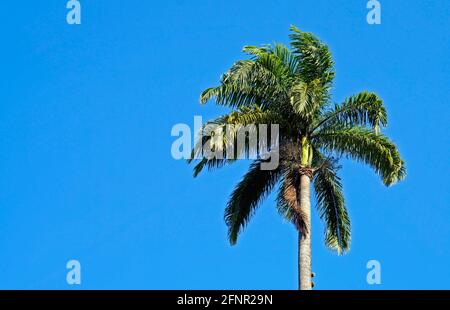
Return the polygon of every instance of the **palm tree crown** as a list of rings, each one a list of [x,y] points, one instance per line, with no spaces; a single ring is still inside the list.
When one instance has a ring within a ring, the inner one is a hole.
[[[232,112],[209,122],[224,127],[231,124],[279,124],[280,131],[279,140],[280,165],[275,170],[261,170],[259,166],[262,159],[254,159],[248,171],[232,193],[225,211],[225,219],[228,229],[230,242],[234,245],[239,234],[261,201],[274,189],[278,187],[277,208],[284,217],[293,223],[302,234],[307,234],[310,229],[300,205],[300,180],[302,175],[306,175],[311,179],[320,216],[325,221],[325,244],[340,254],[349,250],[351,236],[350,221],[345,204],[341,180],[338,176],[339,158],[346,157],[367,164],[380,176],[384,184],[388,186],[404,178],[406,173],[404,163],[395,144],[380,132],[387,124],[387,114],[381,99],[374,93],[365,91],[347,98],[340,104],[332,104],[331,99],[331,87],[335,76],[334,65],[329,48],[312,34],[304,32],[292,25],[290,37],[290,49],[281,43],[260,47],[246,46],[243,51],[250,55],[250,59],[238,61],[222,76],[219,86],[207,89],[201,95],[201,104],[215,98],[216,104],[231,107]],[[200,159],[194,169],[195,177],[203,168],[214,169],[234,162],[236,157],[225,159]],[[231,143],[229,138],[222,143]]]

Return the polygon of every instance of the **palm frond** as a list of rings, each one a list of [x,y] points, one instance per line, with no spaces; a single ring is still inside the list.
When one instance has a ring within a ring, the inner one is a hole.
[[[375,93],[365,91],[347,99],[340,105],[335,105],[334,108],[328,111],[319,119],[315,129],[316,130],[322,127],[332,126],[336,124],[351,126],[368,126],[378,132],[381,127],[387,127],[387,113],[382,101]]]
[[[314,143],[317,148],[322,148],[328,151],[337,153],[339,155],[345,155],[351,158],[369,165],[380,175],[385,185],[389,186],[403,179],[406,175],[406,170],[403,161],[395,144],[382,134],[376,134],[373,130],[362,127],[354,126],[353,127],[337,125],[321,130],[312,137]]]
[[[249,170],[234,190],[228,202],[225,212],[225,221],[228,227],[228,234],[230,243],[235,245],[239,233],[246,225],[256,208],[260,203],[273,188],[280,176],[280,169],[278,168],[274,170],[261,170],[260,166],[261,162],[260,160],[256,160],[251,165]]]
[[[341,181],[337,174],[339,167],[336,160],[320,156],[320,168],[315,171],[313,179],[314,189],[316,197],[317,207],[321,218],[325,223],[325,243],[330,249],[335,250],[340,254],[348,251],[350,247],[351,233],[351,228],[350,219],[345,204]],[[315,153],[317,159],[319,154]]]
[[[251,55],[257,56],[253,59],[257,62],[258,58],[270,64],[269,61],[275,62],[268,67],[276,66],[283,74],[288,74],[285,76],[293,77],[296,73],[299,65],[297,57],[290,51],[288,47],[284,45],[279,43],[275,43],[274,45],[266,45],[261,47],[249,46],[244,47],[243,51]]]
[[[328,98],[327,90],[323,87],[321,81],[317,79],[307,83],[300,80],[292,86],[290,94],[291,94],[291,104],[295,112],[304,119],[311,123],[314,116],[318,114],[319,108],[323,106],[326,102]]]
[[[287,97],[286,80],[289,70],[282,61],[272,54],[268,53],[264,53],[252,60],[237,61],[228,72],[224,74],[218,87],[208,88],[201,95],[200,102],[205,103],[210,99],[215,98],[217,104],[233,107],[249,106],[256,104],[265,108],[270,106],[277,102],[284,102],[283,98]]]

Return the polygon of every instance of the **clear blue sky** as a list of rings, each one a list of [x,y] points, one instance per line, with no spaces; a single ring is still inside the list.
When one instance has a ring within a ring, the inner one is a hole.
[[[378,92],[388,108],[390,123],[386,133],[397,143],[407,163],[409,175],[403,183],[387,189],[368,167],[345,161],[342,173],[353,230],[352,250],[348,255],[340,257],[326,249],[323,243],[323,227],[316,214],[313,223],[313,271],[317,274],[316,287],[322,289],[416,289],[449,288],[450,270],[449,139],[450,1],[402,1],[382,0],[382,25],[371,26],[366,23],[366,0],[224,1],[194,1],[82,0],[82,26],[71,26],[66,23],[66,1],[8,1],[2,2],[0,32],[2,40],[0,94],[0,288],[43,289],[75,289],[66,284],[66,261],[78,259],[82,266],[82,289],[296,289],[296,233],[291,225],[283,222],[276,212],[272,195],[260,208],[234,248],[227,244],[223,210],[228,197],[249,163],[245,162],[192,179],[192,167],[171,158],[171,127],[178,122],[192,124],[194,115],[201,115],[206,119],[221,113],[214,105],[200,106],[197,100],[202,89],[217,84],[220,75],[235,61],[245,56],[240,51],[243,46],[287,41],[289,24],[315,33],[331,47],[336,64],[335,102],[364,89]],[[378,259],[382,266],[382,286],[369,286],[366,282],[366,262],[371,259]]]

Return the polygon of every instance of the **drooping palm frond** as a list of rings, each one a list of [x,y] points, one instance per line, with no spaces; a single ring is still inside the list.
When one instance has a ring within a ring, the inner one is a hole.
[[[381,127],[387,127],[387,113],[382,101],[375,93],[367,92],[366,91],[358,94],[347,99],[340,105],[335,105],[334,108],[326,112],[321,116],[312,132],[321,128],[337,125],[360,126],[368,126],[378,132]]]
[[[319,167],[314,173],[313,182],[317,205],[321,219],[325,221],[325,243],[331,250],[336,250],[338,254],[342,254],[348,251],[350,247],[351,233],[350,219],[345,204],[341,181],[337,174],[339,167],[336,160],[329,158],[321,157]]]
[[[249,170],[237,186],[231,195],[225,211],[225,221],[228,227],[228,234],[230,243],[235,245],[238,235],[241,230],[247,223],[256,208],[259,204],[273,188],[280,176],[280,169],[278,168],[274,170],[261,170],[260,166],[261,162],[260,160],[256,160],[251,165]]]
[[[340,155],[345,155],[351,158],[369,165],[374,169],[376,173],[380,175],[385,185],[389,186],[403,179],[406,175],[406,169],[395,144],[382,134],[378,134],[371,130],[366,128],[355,126],[352,127],[336,125],[336,126],[324,129],[316,133],[312,138],[315,145],[328,151],[336,153]]]

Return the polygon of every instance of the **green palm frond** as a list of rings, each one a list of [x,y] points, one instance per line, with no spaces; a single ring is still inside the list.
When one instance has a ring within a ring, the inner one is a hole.
[[[276,65],[283,74],[285,74],[285,77],[294,77],[297,71],[299,64],[296,56],[290,51],[288,47],[282,44],[276,43],[273,45],[266,45],[262,47],[248,46],[244,47],[243,51],[251,55],[255,55],[254,60],[258,60],[260,58],[267,62],[272,61],[275,63],[270,66]]]
[[[324,105],[327,100],[328,95],[319,78],[308,83],[302,81],[298,81],[291,89],[291,103],[295,112],[304,119],[308,119],[311,120],[313,116],[315,116],[319,110],[320,107]]]
[[[251,165],[249,170],[234,190],[228,202],[225,212],[225,221],[228,227],[228,234],[230,243],[235,245],[239,233],[246,225],[255,209],[259,204],[273,188],[280,176],[280,169],[270,170],[261,170],[260,166],[261,162],[260,160],[256,160]]]
[[[295,26],[291,26],[291,32],[290,37],[291,41],[291,45],[295,54],[297,55],[299,63],[300,63],[298,73],[303,80],[308,83],[319,78],[324,86],[329,86],[334,78],[335,74],[334,69],[334,62],[331,53],[326,45],[311,33],[304,32],[300,30]]]
[[[323,158],[319,164],[320,168],[316,170],[313,178],[314,188],[316,196],[317,206],[321,218],[325,223],[325,243],[331,250],[336,250],[338,254],[342,254],[348,251],[350,247],[351,233],[350,219],[345,204],[341,181],[337,174],[339,167],[334,159],[327,158]]]
[[[376,173],[380,175],[385,185],[389,186],[403,179],[406,175],[406,169],[395,144],[382,134],[377,134],[372,130],[365,128],[356,126],[352,127],[344,126],[335,126],[320,131],[315,135],[312,138],[316,146],[318,146],[328,151],[337,153],[339,155],[343,154],[351,158],[369,165],[374,169]]]
[[[286,83],[288,78],[291,76],[290,68],[284,63],[283,59],[278,58],[277,55],[273,54],[268,48],[251,46],[245,46],[243,51],[253,56],[253,60],[258,68],[263,68],[272,74],[274,79],[280,86],[287,87]]]
[[[287,95],[287,82],[289,74],[289,68],[283,63],[284,62],[272,53],[261,53],[252,60],[238,61],[232,67],[221,79],[221,84],[217,87],[210,88],[204,91],[200,98],[201,103],[205,103],[212,98],[215,98],[217,104],[233,107],[247,106],[256,104],[262,107],[268,107],[276,102],[283,102]]]
[[[217,104],[232,107],[250,106],[255,104],[262,105],[268,105],[272,99],[269,95],[276,93],[272,86],[275,82],[271,73],[261,68],[253,60],[237,61],[228,72],[223,75],[219,86],[209,88],[202,92],[199,101],[203,104],[214,98]]]
[[[279,124],[283,122],[283,120],[278,113],[275,113],[270,110],[263,110],[260,106],[255,105],[251,107],[242,107],[235,111],[216,119],[213,123],[221,125],[239,125],[244,126],[252,124],[258,125],[261,124]]]
[[[334,108],[328,111],[319,119],[315,129],[316,130],[322,127],[333,126],[337,124],[351,126],[368,126],[378,132],[381,127],[387,127],[387,113],[382,101],[375,93],[365,91],[358,94],[347,99],[340,105],[335,105]]]

